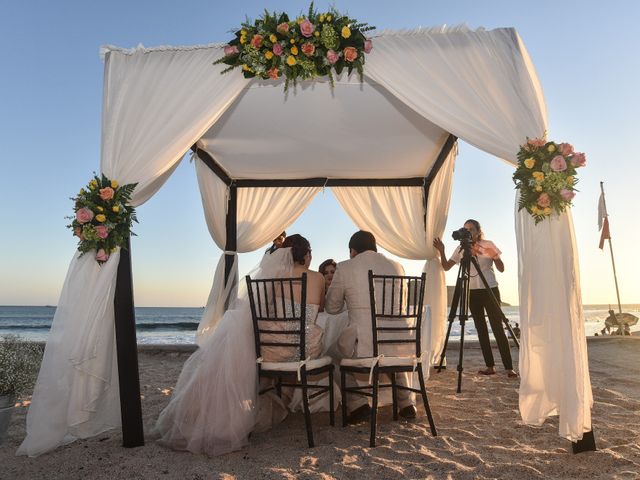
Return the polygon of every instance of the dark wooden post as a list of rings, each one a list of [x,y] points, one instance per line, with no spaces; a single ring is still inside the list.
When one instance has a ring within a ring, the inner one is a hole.
[[[121,248],[118,268],[114,301],[117,355],[123,442],[123,446],[128,448],[144,445],[144,438],[141,405],[136,333],[130,246],[130,237],[126,243],[126,248]]]
[[[229,197],[226,218],[226,236],[225,251],[230,252],[237,252],[237,186],[233,182],[229,187]],[[232,273],[234,259],[234,255],[230,254],[225,254],[225,286],[226,286]]]

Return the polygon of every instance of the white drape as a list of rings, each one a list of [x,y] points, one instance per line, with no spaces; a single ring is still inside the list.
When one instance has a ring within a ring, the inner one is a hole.
[[[199,345],[214,331],[224,312],[224,307],[233,291],[231,287],[237,278],[237,253],[252,251],[270,242],[297,219],[321,188],[317,187],[237,188],[237,252],[226,252],[219,258],[206,308],[197,330],[196,341]],[[223,182],[201,161],[196,161],[196,169],[204,211],[209,231],[217,246],[223,250],[226,239],[227,185]],[[234,264],[231,276],[225,288],[224,272],[225,268],[225,253],[234,255]]]
[[[110,51],[105,68],[101,172],[122,184],[139,183],[132,196],[132,206],[141,205],[159,189],[176,167],[184,154],[226,109],[247,83],[241,76],[222,76],[210,65],[222,52],[218,47],[185,51],[174,50],[150,52],[140,49],[130,52]],[[27,436],[17,453],[36,456],[77,438],[89,437],[120,424],[120,417],[113,303],[119,253],[113,254],[105,265],[99,267],[90,253],[80,258],[74,256],[59,300],[27,419]]]
[[[518,212],[516,203],[516,229],[518,245],[521,337],[519,363],[522,377],[520,385],[520,411],[523,419],[527,424],[540,425],[549,415],[559,415],[559,434],[572,441],[580,440],[585,432],[591,430],[591,409],[593,402],[589,373],[583,311],[581,300],[578,258],[571,213],[567,212],[535,225],[534,219],[524,210]]]
[[[398,256],[410,259],[426,259],[425,269],[427,276],[427,287],[425,293],[425,303],[431,307],[431,321],[429,325],[425,325],[423,347],[433,359],[440,353],[444,338],[444,321],[446,313],[446,288],[443,270],[432,245],[433,238],[442,236],[446,223],[452,184],[451,179],[457,151],[454,146],[431,185],[429,191],[426,221],[426,229],[424,217],[424,187],[333,187],[333,191],[341,206],[359,228],[372,232],[381,247]]]
[[[462,27],[451,29],[419,29],[413,32],[386,33],[374,40],[374,49],[368,57],[365,72],[366,76],[379,83],[414,110],[443,129],[487,152],[514,163],[519,145],[525,141],[527,136],[534,137],[542,135],[546,130],[546,112],[540,86],[523,44],[514,29],[504,28],[489,31],[479,30],[474,31]]]

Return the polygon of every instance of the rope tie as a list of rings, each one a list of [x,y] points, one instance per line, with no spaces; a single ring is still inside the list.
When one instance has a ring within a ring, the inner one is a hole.
[[[372,363],[370,368],[369,381],[370,386],[372,383],[372,379],[374,370],[376,366],[383,357],[384,359],[384,354],[381,354],[376,357],[372,358]]]
[[[306,360],[303,360],[298,362],[297,373],[297,379],[300,383],[301,379],[301,369],[305,364],[311,360],[309,356]]]

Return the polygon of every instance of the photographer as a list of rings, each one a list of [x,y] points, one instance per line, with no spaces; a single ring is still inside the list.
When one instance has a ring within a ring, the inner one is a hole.
[[[474,321],[485,363],[487,368],[477,373],[484,375],[492,375],[496,373],[494,360],[491,348],[485,316],[485,310],[498,346],[504,367],[509,378],[517,378],[518,374],[513,369],[510,347],[502,323],[502,313],[492,300],[473,264],[472,263],[469,274],[469,286],[470,290],[469,309]],[[470,241],[471,254],[476,258],[483,274],[495,298],[500,302],[500,294],[493,267],[494,263],[499,272],[504,272],[504,265],[500,257],[500,251],[493,242],[484,239],[480,224],[476,220],[470,219],[465,222],[464,227],[470,234],[470,239],[460,238],[466,236],[464,230],[454,232],[454,238],[462,241],[448,261],[446,257],[443,243],[440,238],[434,238],[433,245],[439,252],[443,269],[447,271],[462,260],[463,254],[462,242]]]

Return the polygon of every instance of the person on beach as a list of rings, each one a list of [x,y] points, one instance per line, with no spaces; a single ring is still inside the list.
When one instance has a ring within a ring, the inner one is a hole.
[[[404,275],[404,268],[398,263],[377,252],[376,240],[372,233],[365,231],[358,231],[349,240],[350,259],[338,264],[326,297],[325,310],[330,314],[336,314],[342,311],[345,303],[348,311],[348,325],[341,333],[337,343],[343,358],[370,357],[373,353],[373,342],[371,320],[371,309],[368,278],[368,271],[383,275]],[[359,395],[350,395],[348,405],[350,413],[349,423],[355,423],[370,417],[370,407],[366,398]],[[416,410],[413,395],[405,390],[399,390],[398,395],[399,414],[404,418],[416,418]],[[402,346],[390,345],[383,353],[390,355],[405,354]],[[361,386],[368,385],[368,381],[348,375],[348,382],[351,387],[357,384]],[[408,374],[398,374],[398,383],[403,386],[411,386]]]
[[[482,375],[494,375],[496,371],[485,316],[485,311],[488,316],[492,331],[497,343],[503,364],[509,378],[517,378],[518,374],[513,369],[510,347],[502,323],[502,313],[492,300],[475,268],[473,263],[470,268],[470,277],[469,286],[470,290],[469,309],[474,321],[486,367],[477,372]],[[477,260],[481,271],[499,304],[501,300],[498,285],[493,268],[494,263],[499,272],[504,272],[504,264],[500,256],[501,252],[493,242],[485,239],[479,222],[470,218],[464,224],[464,228],[470,232],[472,244],[471,248],[472,254]],[[439,252],[442,266],[445,271],[449,270],[456,264],[461,262],[463,254],[462,247],[458,246],[451,257],[447,260],[443,243],[440,238],[434,238],[433,245]]]
[[[325,281],[325,290],[327,290],[331,284],[333,277],[335,273],[337,264],[333,259],[327,259],[321,263],[318,269],[319,273],[323,274]]]

